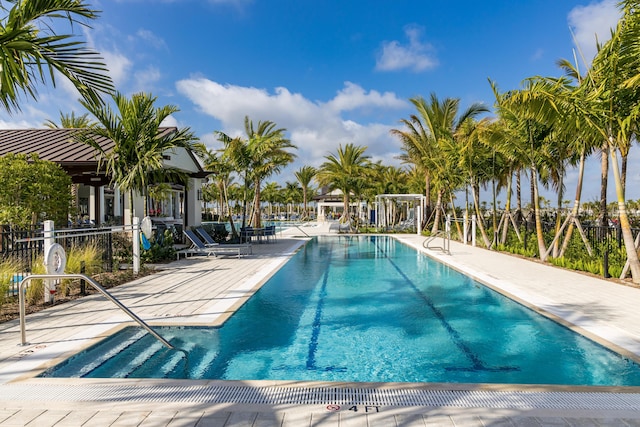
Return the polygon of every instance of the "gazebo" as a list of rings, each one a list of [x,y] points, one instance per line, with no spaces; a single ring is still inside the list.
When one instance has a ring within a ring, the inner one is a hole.
[[[384,227],[392,227],[400,225],[410,226],[411,225],[415,226],[417,233],[421,234],[422,217],[425,210],[426,196],[421,194],[381,194],[376,196],[375,201],[375,222],[377,228]],[[398,223],[395,222],[397,217],[402,218]]]

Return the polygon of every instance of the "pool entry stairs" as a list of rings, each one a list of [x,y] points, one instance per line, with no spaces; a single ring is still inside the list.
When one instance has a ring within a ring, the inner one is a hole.
[[[126,331],[127,336],[123,339],[112,336],[92,347],[74,356],[66,362],[56,367],[54,375],[47,371],[40,376],[45,377],[71,377],[80,378],[84,377],[99,378],[185,378],[190,368],[187,354],[196,344],[185,344],[182,349],[176,350],[166,348],[163,344],[153,338],[143,329],[136,327],[129,327]],[[172,332],[163,334],[170,340],[179,339],[180,329],[171,329]],[[114,358],[115,354],[127,355],[126,357]]]

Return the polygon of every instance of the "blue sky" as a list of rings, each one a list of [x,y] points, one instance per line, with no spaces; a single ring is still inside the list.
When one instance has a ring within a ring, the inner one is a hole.
[[[241,135],[245,114],[255,122],[268,119],[287,130],[292,142],[298,146],[296,162],[275,180],[293,180],[292,171],[306,164],[317,166],[342,143],[365,144],[372,159],[398,165],[399,142],[388,133],[413,112],[407,98],[435,93],[440,97],[460,98],[463,108],[474,102],[494,103],[488,80],[493,79],[502,91],[519,87],[522,80],[533,75],[557,76],[561,74],[555,64],[559,58],[572,58],[576,40],[588,62],[595,50],[595,33],[603,42],[619,17],[615,1],[559,0],[489,1],[328,0],[324,1],[262,0],[89,0],[102,14],[90,29],[76,28],[105,59],[118,90],[127,94],[143,91],[158,96],[158,105],[174,104],[180,109],[168,124],[190,127],[211,149],[219,146],[213,135],[214,130]],[[38,102],[24,101],[19,115],[0,112],[0,128],[40,127],[48,119],[58,121],[61,112],[83,113],[73,89],[61,80],[57,89],[40,87]],[[590,161],[588,184],[582,201],[595,201],[598,195],[598,158]],[[640,199],[639,170],[631,164],[627,197]],[[567,199],[572,199],[576,174],[568,174]]]

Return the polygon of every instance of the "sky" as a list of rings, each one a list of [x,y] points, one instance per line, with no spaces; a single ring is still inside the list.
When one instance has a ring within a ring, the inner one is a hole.
[[[294,181],[293,172],[304,165],[318,166],[342,144],[365,145],[372,160],[399,167],[400,142],[388,132],[414,112],[408,98],[435,94],[440,98],[460,98],[461,110],[478,101],[491,108],[494,101],[489,78],[503,91],[519,88],[523,80],[536,75],[561,76],[556,61],[564,57],[573,61],[576,50],[581,68],[593,58],[597,39],[604,42],[620,16],[615,0],[538,0],[516,1],[502,0],[470,1],[348,0],[85,0],[101,13],[88,29],[77,25],[72,28],[103,56],[118,91],[128,95],[144,91],[157,97],[156,106],[175,105],[179,110],[165,124],[189,128],[211,149],[221,148],[213,131],[242,136],[245,115],[255,123],[268,120],[287,130],[286,134],[297,147],[296,161],[271,181]],[[60,114],[85,113],[71,84],[59,79],[56,89],[47,84],[38,88],[38,101],[22,99],[20,113],[0,112],[0,128],[41,128],[47,119],[59,123]],[[596,201],[599,196],[599,157],[592,157],[589,163],[582,201]],[[640,199],[640,155],[636,147],[631,151],[627,198]],[[567,175],[567,199],[573,199],[577,175],[573,170]],[[59,32],[72,30],[56,23]],[[542,192],[548,199],[553,197],[551,192]]]

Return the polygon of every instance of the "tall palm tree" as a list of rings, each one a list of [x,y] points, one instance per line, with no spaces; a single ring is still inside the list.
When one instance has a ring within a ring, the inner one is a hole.
[[[269,205],[269,215],[274,214],[272,209],[273,205],[279,202],[281,197],[280,196],[281,186],[276,182],[269,182],[264,187],[261,192],[261,196]]]
[[[432,234],[437,231],[443,195],[450,190],[450,175],[455,169],[446,166],[446,149],[451,155],[456,132],[468,120],[475,118],[480,114],[488,111],[487,107],[476,102],[460,113],[460,100],[456,98],[447,98],[440,100],[435,93],[431,93],[429,101],[421,97],[410,98],[410,102],[415,106],[418,113],[400,121],[406,129],[392,129],[391,133],[400,139],[404,153],[400,158],[405,162],[417,165],[425,174],[427,205],[427,209],[430,209],[430,195],[432,183],[437,183],[436,193],[438,198],[436,203],[434,223],[432,229]]]
[[[523,88],[500,94],[495,84],[491,82],[492,89],[496,98],[496,110],[501,120],[505,123],[509,138],[504,140],[505,145],[498,149],[509,159],[518,161],[530,168],[531,198],[536,229],[536,236],[538,244],[539,256],[544,261],[548,254],[543,232],[539,192],[539,180],[541,172],[558,159],[550,159],[548,147],[553,143],[550,139],[556,110],[551,107],[549,99],[544,95],[547,83],[539,80],[531,79],[525,81]]]
[[[638,120],[640,108],[637,101],[640,97],[640,85],[633,83],[638,74],[638,39],[640,20],[637,9],[638,3],[628,1],[624,3],[624,13],[610,39],[598,50],[588,74],[589,81],[593,84],[584,86],[587,102],[580,104],[580,112],[598,131],[607,147],[610,158],[616,192],[619,220],[633,282],[640,283],[640,263],[632,232],[626,207],[625,188],[626,159],[632,142],[638,131]],[[618,154],[622,156],[622,168],[619,163]]]
[[[225,144],[225,149],[227,156],[235,165],[238,171],[244,175],[245,187],[245,194],[248,195],[249,187],[253,186],[254,193],[252,223],[256,227],[260,227],[261,223],[260,207],[261,197],[260,188],[263,181],[279,171],[294,160],[295,155],[287,149],[296,148],[284,135],[287,129],[281,128],[276,128],[276,123],[269,121],[259,121],[256,127],[247,115],[244,122],[247,139],[237,138],[231,138],[222,132],[218,132],[219,137]],[[243,227],[246,221],[243,217]],[[246,201],[244,210],[246,215]]]
[[[299,211],[299,203],[303,201],[302,193],[302,189],[297,182],[286,181],[284,189],[283,187],[282,192],[284,198],[284,202],[288,204],[287,214],[287,218],[290,219],[293,212],[294,206],[298,206]]]
[[[204,169],[211,172],[213,176],[212,178],[218,191],[220,211],[220,217],[223,218],[225,213],[227,214],[227,219],[230,223],[231,231],[231,236],[237,236],[237,234],[229,201],[229,186],[231,182],[231,172],[233,171],[233,167],[230,163],[225,161],[213,151],[208,150],[204,148]]]
[[[0,2],[0,13],[7,13],[0,21],[0,102],[8,112],[20,110],[19,99],[23,94],[32,99],[37,99],[37,84],[44,83],[49,79],[56,86],[55,70],[69,80],[76,88],[83,98],[93,103],[101,103],[100,93],[113,93],[114,89],[111,78],[107,74],[107,69],[98,53],[86,47],[86,42],[75,40],[73,35],[56,34],[49,20],[65,20],[72,24],[88,25],[83,21],[97,19],[98,11],[90,8],[88,4],[79,0],[40,0],[36,1],[11,1],[15,4],[9,9]]]
[[[364,186],[362,181],[366,181],[366,172],[370,165],[370,157],[365,155],[366,146],[358,146],[348,142],[344,147],[340,145],[335,155],[331,154],[325,157],[326,161],[322,163],[318,171],[317,180],[321,186],[327,186],[331,189],[339,189],[343,194],[343,215],[340,220],[341,223],[346,223],[351,224],[350,207],[350,198],[352,193],[357,192]]]
[[[302,219],[306,219],[308,216],[307,206],[308,200],[308,196],[311,189],[309,185],[318,172],[317,169],[311,166],[304,166],[297,170],[294,174],[301,186],[303,195],[303,214]]]
[[[111,178],[111,182],[124,191],[129,191],[130,203],[133,203],[134,191],[144,196],[144,215],[148,214],[147,193],[149,185],[169,181],[188,183],[188,174],[176,168],[166,166],[163,158],[167,151],[180,147],[199,153],[194,134],[188,128],[167,132],[160,132],[160,125],[170,115],[178,111],[177,107],[171,105],[155,108],[156,97],[143,93],[134,94],[130,99],[119,92],[113,96],[115,111],[109,105],[91,103],[87,101],[81,101],[82,105],[95,117],[99,125],[78,134],[77,138],[82,142],[89,144],[99,153],[99,170],[104,167]],[[113,146],[109,151],[97,141],[102,138],[113,141]],[[134,214],[132,205],[131,221]]]
[[[567,162],[578,167],[578,177],[575,194],[574,204],[563,225],[559,227],[559,220],[556,224],[556,235],[554,239],[554,257],[562,257],[567,249],[575,227],[577,226],[587,250],[591,255],[591,247],[582,229],[578,216],[580,206],[586,158],[595,151],[601,149],[602,143],[597,131],[580,111],[581,107],[587,100],[588,91],[584,90],[584,85],[591,85],[590,81],[580,74],[578,67],[564,59],[557,62],[566,75],[560,78],[546,78],[534,77],[533,80],[539,80],[547,85],[542,94],[549,99],[551,105],[563,120],[556,120],[554,124],[554,133],[566,143],[556,146],[564,148],[564,153],[554,153],[553,157],[562,161],[553,162],[558,166],[562,166]],[[600,210],[603,214],[599,217],[606,225],[606,200],[608,168],[608,154],[606,148],[601,160],[601,205],[605,208]],[[559,239],[566,224],[568,224],[560,250],[558,251]],[[558,191],[558,207],[562,199],[562,192]],[[558,174],[557,181],[562,182],[562,175]],[[559,214],[556,219],[561,219]]]

